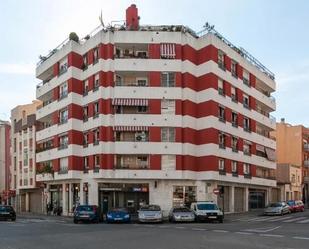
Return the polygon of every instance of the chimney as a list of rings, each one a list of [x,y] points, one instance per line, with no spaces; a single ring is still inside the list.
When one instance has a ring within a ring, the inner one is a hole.
[[[135,4],[132,4],[131,6],[126,9],[126,29],[129,30],[138,30],[139,26],[139,21],[138,10]]]

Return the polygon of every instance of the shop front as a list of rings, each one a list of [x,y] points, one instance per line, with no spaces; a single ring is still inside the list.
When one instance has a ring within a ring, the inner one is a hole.
[[[249,189],[249,209],[256,209],[265,208],[266,200],[266,190],[253,189]]]
[[[196,201],[197,199],[196,194],[197,196],[197,187],[195,186],[173,186],[173,207],[181,206],[185,206],[190,208],[191,203]]]
[[[136,213],[139,208],[143,205],[149,204],[149,184],[135,184],[113,183],[99,183],[99,206],[101,213],[105,214],[113,208],[126,208],[131,213]]]

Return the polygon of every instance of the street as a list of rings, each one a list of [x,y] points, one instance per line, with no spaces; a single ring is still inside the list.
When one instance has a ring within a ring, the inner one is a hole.
[[[99,224],[73,224],[72,220],[64,217],[42,216],[43,217],[28,216],[18,217],[16,222],[0,222],[0,249],[43,249],[64,248],[85,249],[89,248],[93,249],[100,248],[135,249],[139,248],[158,249],[167,249],[186,248],[190,249],[207,248],[233,249],[268,248],[277,249],[290,248],[308,248],[309,238],[309,211],[302,213],[297,213],[283,216],[269,217],[261,216],[254,214],[248,214],[232,215],[228,216],[223,224],[213,223],[207,223],[173,224],[169,223],[157,224],[107,224],[103,223]]]

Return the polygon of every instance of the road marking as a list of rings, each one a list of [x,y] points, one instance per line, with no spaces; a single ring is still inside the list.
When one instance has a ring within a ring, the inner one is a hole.
[[[296,218],[288,220],[282,221],[286,223],[297,221],[299,221],[304,219],[307,217],[300,217]]]
[[[185,227],[179,226],[174,227],[177,229],[185,229]]]
[[[278,226],[276,227],[268,227],[270,228],[264,227],[264,228],[248,229],[244,230],[244,231],[253,232],[260,233],[264,233],[268,232],[273,231],[281,227],[282,226]]]
[[[300,224],[309,223],[309,219],[304,219],[306,220],[295,222],[298,223],[302,223]]]
[[[293,237],[294,239],[305,240],[309,240],[309,238],[307,237],[301,237],[295,236],[297,237]]]
[[[249,235],[253,235],[253,233],[247,232],[235,232],[236,234]]]
[[[161,225],[157,227],[161,228],[170,228],[170,226],[164,225]]]
[[[153,225],[146,225],[148,224],[144,225],[146,227],[156,227]]]
[[[226,233],[229,231],[223,230],[212,230],[213,232]]]
[[[192,230],[197,231],[207,231],[207,229],[199,228],[192,228]]]
[[[277,216],[273,217],[271,219],[267,220],[267,222],[278,221],[287,220],[292,218],[294,217],[288,217]]]
[[[285,237],[283,235],[269,234],[260,234],[260,236],[267,237],[273,237],[280,238]]]

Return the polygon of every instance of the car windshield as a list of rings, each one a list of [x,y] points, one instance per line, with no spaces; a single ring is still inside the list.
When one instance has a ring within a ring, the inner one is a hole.
[[[114,212],[126,212],[128,211],[124,208],[115,208],[110,211]]]
[[[159,206],[155,205],[150,205],[152,206],[144,206],[139,209],[142,211],[160,211],[161,210]]]
[[[174,207],[173,212],[190,212],[192,211],[187,208],[183,207],[181,208],[175,208]]]
[[[281,207],[282,205],[282,203],[272,203],[268,206],[271,207]]]
[[[76,210],[79,211],[94,211],[94,207],[92,206],[78,206]]]
[[[218,210],[218,208],[216,204],[197,204],[197,208],[200,210]]]
[[[295,202],[293,201],[288,201],[287,204],[290,205],[295,205]]]
[[[8,212],[13,211],[12,207],[6,206],[0,206],[0,212]]]

